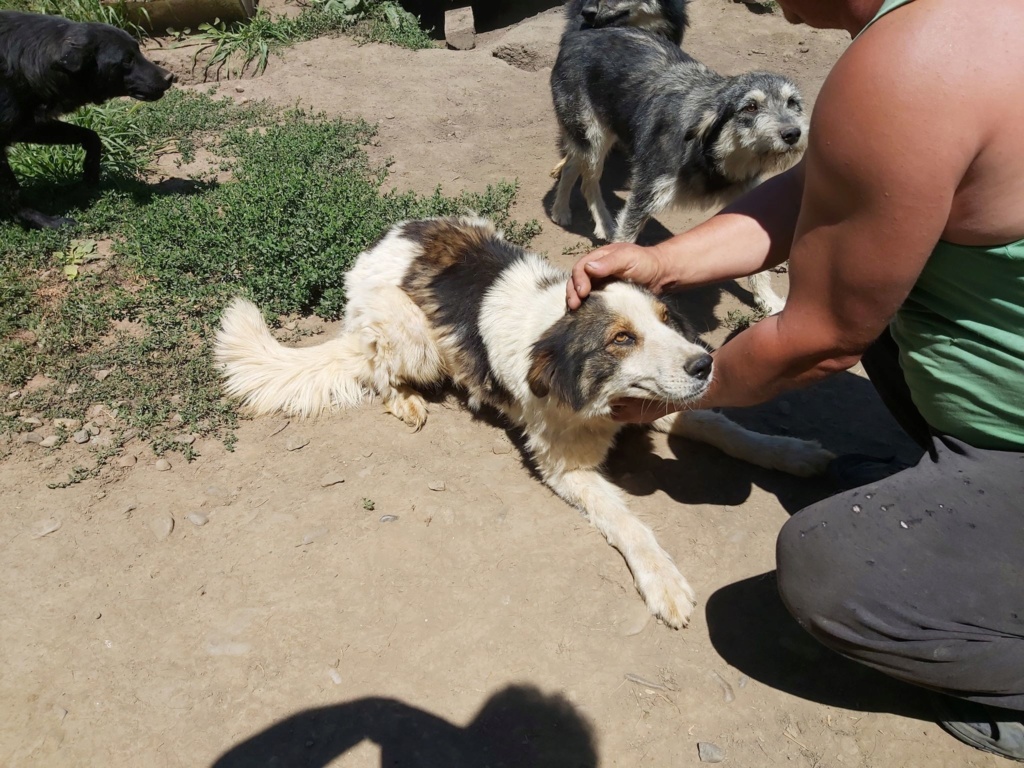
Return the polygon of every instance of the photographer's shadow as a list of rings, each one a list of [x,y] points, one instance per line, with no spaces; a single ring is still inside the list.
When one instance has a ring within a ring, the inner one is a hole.
[[[212,768],[322,768],[367,739],[381,747],[381,766],[400,766],[404,768],[508,768],[531,765],[537,768],[596,768],[598,759],[591,726],[566,699],[556,694],[547,695],[532,686],[513,685],[494,694],[466,727],[460,727],[441,718],[397,700],[375,697],[303,711],[283,720],[230,749],[215,762]]]

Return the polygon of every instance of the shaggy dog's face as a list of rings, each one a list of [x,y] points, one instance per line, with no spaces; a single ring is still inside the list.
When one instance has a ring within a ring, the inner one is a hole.
[[[534,347],[528,379],[532,393],[538,397],[554,397],[575,411],[591,416],[609,415],[613,401],[628,397],[682,403],[694,402],[703,395],[711,381],[712,360],[703,347],[687,339],[671,317],[666,305],[644,290],[627,283],[611,283],[590,296],[577,311],[566,314],[547,331]]]
[[[802,97],[796,85],[784,76],[767,73],[752,73],[735,78],[724,95],[719,119],[725,119],[714,145],[713,151],[725,176],[739,181],[782,171],[796,163],[806,148],[809,121],[804,109]]]
[[[90,102],[98,104],[115,97],[128,96],[141,101],[155,101],[163,95],[173,82],[173,74],[144,58],[137,42],[125,32],[103,24],[90,24],[77,25],[65,40],[56,66],[84,91]]]

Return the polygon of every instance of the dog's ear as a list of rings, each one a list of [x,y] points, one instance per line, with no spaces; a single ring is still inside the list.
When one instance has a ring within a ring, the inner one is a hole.
[[[548,347],[541,347],[537,345],[534,349],[531,356],[531,364],[527,376],[527,380],[530,390],[535,397],[542,398],[547,397],[551,390],[556,370],[556,362],[554,350]]]
[[[712,129],[721,116],[718,112],[709,109],[705,111],[697,123],[689,128],[686,132],[685,137],[685,141],[702,141]]]
[[[527,382],[533,395],[539,398],[551,396],[574,410],[579,410],[586,402],[578,380],[580,369],[577,346],[573,341],[573,331],[577,317],[567,312],[536,342],[531,353]]]
[[[87,41],[80,35],[73,34],[66,37],[61,46],[60,54],[56,62],[56,67],[69,74],[78,74],[85,68],[88,52]]]

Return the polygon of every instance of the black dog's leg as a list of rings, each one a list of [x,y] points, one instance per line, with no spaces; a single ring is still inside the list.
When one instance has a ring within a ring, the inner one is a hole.
[[[21,142],[46,145],[80,145],[86,153],[83,177],[86,184],[94,186],[100,182],[100,163],[102,152],[102,145],[98,134],[90,129],[60,121],[53,121],[35,125],[17,139]]]
[[[4,149],[0,149],[0,214],[12,213],[17,220],[25,226],[32,228],[55,228],[65,225],[75,225],[75,220],[63,217],[48,216],[38,211],[21,205],[20,196],[20,186],[10,166]]]

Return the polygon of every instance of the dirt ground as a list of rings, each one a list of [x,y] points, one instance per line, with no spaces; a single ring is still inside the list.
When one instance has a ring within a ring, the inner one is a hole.
[[[200,439],[193,464],[174,454],[164,472],[147,446],[131,442],[129,457],[97,478],[60,491],[47,489],[87,456],[72,444],[51,455],[37,446],[18,446],[0,465],[0,766],[696,766],[699,742],[716,744],[728,765],[872,768],[996,766],[999,761],[958,745],[930,721],[926,700],[911,689],[840,659],[816,645],[787,615],[774,592],[774,537],[787,516],[827,492],[825,486],[755,469],[694,444],[629,434],[612,458],[610,470],[701,596],[691,628],[675,632],[649,619],[621,557],[582,519],[533,478],[501,425],[475,420],[452,399],[434,404],[426,429],[416,435],[374,406],[304,424],[273,417],[243,423],[236,451]],[[564,250],[588,244],[589,220],[578,199],[576,232],[564,232],[546,218],[557,154],[548,80],[562,22],[558,7],[479,35],[475,50],[415,52],[330,38],[299,45],[273,61],[263,77],[221,85],[232,97],[303,106],[380,123],[377,159],[393,158],[390,183],[399,189],[459,191],[514,177],[522,184],[516,217],[544,223],[535,247],[568,266]],[[772,67],[794,76],[812,101],[829,66],[847,45],[844,36],[799,28],[730,0],[695,0],[687,50],[723,72]],[[737,417],[760,429],[818,438],[835,451],[912,454],[863,377],[852,374]],[[690,297],[713,342],[724,338],[723,318],[750,296],[731,284]],[[683,211],[664,216],[646,230],[651,239],[698,222],[703,214]]]

